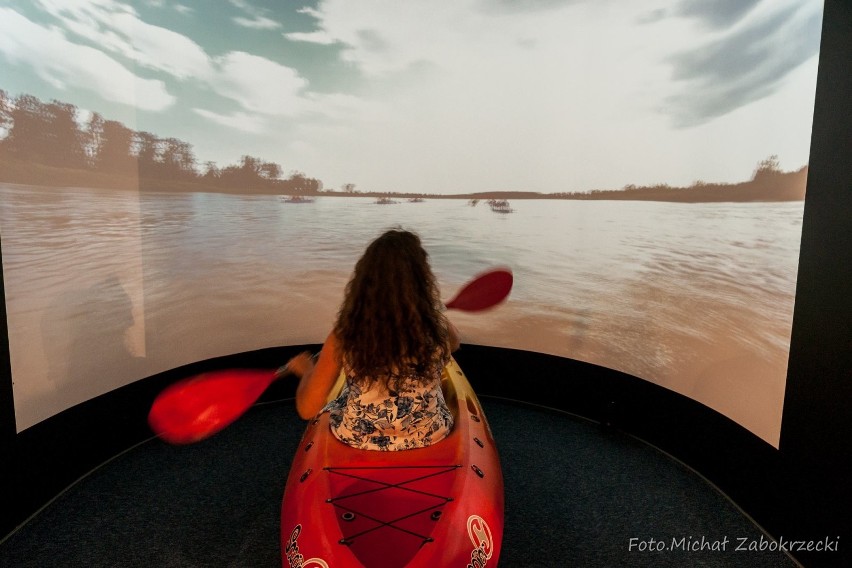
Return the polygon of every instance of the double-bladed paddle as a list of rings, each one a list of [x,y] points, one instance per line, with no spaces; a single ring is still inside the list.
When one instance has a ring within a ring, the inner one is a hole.
[[[179,381],[163,390],[154,401],[148,416],[148,423],[155,434],[165,441],[175,444],[188,444],[202,440],[222,430],[246,412],[258,399],[271,383],[284,375],[274,370],[245,370],[235,369],[205,373]],[[449,309],[471,312],[481,311],[499,304],[507,297],[511,290],[513,282],[512,272],[504,268],[497,268],[481,273],[460,289],[454,298],[444,305]]]

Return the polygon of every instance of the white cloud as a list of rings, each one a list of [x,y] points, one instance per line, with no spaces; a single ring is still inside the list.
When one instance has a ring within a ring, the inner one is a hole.
[[[249,114],[242,112],[236,112],[229,115],[225,115],[204,109],[194,107],[193,112],[205,118],[225,127],[253,134],[258,134],[264,132],[268,124],[268,119],[262,115],[254,114]]]
[[[58,29],[41,27],[10,9],[0,8],[0,50],[10,62],[28,66],[40,77],[58,89],[64,90],[71,86],[88,90],[96,93],[107,100],[134,106],[142,110],[161,111],[175,103],[175,98],[168,93],[162,81],[140,78],[113,59],[98,50],[68,41]]]
[[[342,0],[332,0],[321,3],[317,10],[301,10],[319,19],[319,29],[313,32],[287,34],[288,39],[325,44],[337,42],[346,46],[343,52],[344,59],[355,64],[366,73],[374,75],[403,70],[415,62],[427,61],[444,63],[453,60],[453,54],[464,59],[473,54],[474,43],[488,35],[486,17],[472,9],[475,1],[465,0],[442,4],[441,9],[436,9],[432,2],[388,2],[376,0],[355,3]],[[463,44],[465,49],[456,49]]]
[[[362,96],[383,111],[379,114],[341,114],[336,136],[320,140],[306,129],[302,145],[291,148],[309,148],[313,139],[324,152],[304,153],[305,167],[327,172],[331,186],[342,178],[379,190],[399,188],[429,191],[450,170],[461,186],[480,189],[511,188],[552,191],[616,188],[628,183],[691,183],[696,177],[697,156],[707,154],[707,128],[674,133],[664,101],[679,90],[671,75],[670,55],[706,43],[720,31],[703,28],[681,18],[661,17],[671,13],[678,0],[658,0],[653,6],[606,2],[549,2],[546,9],[533,9],[542,3],[524,3],[527,9],[497,10],[482,0],[455,0],[436,9],[433,1],[411,0],[407,2],[324,0],[315,8],[300,10],[316,19],[315,30],[286,34],[287,39],[341,47],[341,57],[363,73]],[[772,147],[753,125],[741,120],[727,121],[727,136],[717,138],[713,171],[702,170],[699,176],[711,181],[741,181],[740,170],[733,166],[745,159],[751,164],[762,158],[760,147]],[[734,139],[752,141],[747,159],[726,149]],[[808,140],[795,145],[807,155]],[[332,125],[314,124],[317,133]],[[321,156],[336,155],[332,164]],[[646,17],[655,8],[656,18]]]
[[[248,13],[254,13],[258,12],[253,8],[253,6],[244,0],[229,0],[230,4]]]
[[[235,102],[242,110],[224,114],[201,108],[193,108],[195,113],[220,125],[255,134],[265,133],[274,135],[281,131],[282,120],[289,120],[288,131],[299,128],[297,120],[312,124],[340,121],[347,124],[355,115],[366,121],[367,116],[380,120],[382,109],[370,104],[355,96],[343,94],[319,94],[305,91],[307,83],[296,71],[264,58],[240,52],[232,52],[213,62],[216,69],[210,87],[218,94]]]
[[[253,29],[267,30],[280,28],[281,24],[269,18],[262,16],[257,16],[252,18],[238,17],[233,18],[234,23],[246,28]]]
[[[672,75],[680,90],[667,99],[669,113],[678,125],[689,127],[709,121],[773,94],[783,87],[784,79],[798,67],[813,58],[819,52],[819,33],[822,16],[819,3],[803,3],[799,0],[777,1],[759,6],[738,19],[737,25],[711,36],[708,42],[687,47],[669,58],[672,64]]]
[[[337,42],[337,40],[325,32],[321,31],[316,31],[312,32],[292,32],[283,34],[288,40],[319,44],[320,45],[331,45]]]
[[[294,70],[265,58],[243,52],[231,52],[214,60],[215,72],[209,83],[216,93],[237,102],[244,110],[274,116],[293,116],[304,110],[301,92],[307,85],[307,81]]]
[[[76,76],[87,77],[100,73],[112,81],[109,86],[100,86],[98,92],[111,100],[131,101],[137,92],[145,98],[138,107],[151,110],[162,109],[176,100],[167,93],[163,82],[133,78],[134,87],[124,94],[121,86],[128,70],[111,71],[121,66],[110,54],[128,58],[142,67],[167,74],[177,79],[193,79],[216,94],[234,102],[239,110],[221,113],[199,108],[195,112],[211,121],[246,132],[257,133],[270,128],[269,121],[260,117],[294,117],[298,115],[340,113],[356,104],[354,97],[306,95],[307,81],[295,70],[266,58],[243,52],[231,52],[216,58],[210,58],[201,46],[182,34],[143,22],[133,7],[117,0],[37,0],[44,10],[59,21],[62,28],[97,47],[77,46],[64,37],[57,27],[50,33],[28,21],[29,26],[38,29],[20,41],[44,44],[42,49],[29,49],[33,53],[42,53],[34,67],[42,78],[61,89],[76,79],[65,70],[78,68]],[[77,60],[69,64],[63,55],[45,54],[45,47],[57,43],[35,39],[50,34],[68,44],[65,53],[76,53]],[[234,5],[250,14],[254,25],[260,27],[278,26],[242,0],[232,0]],[[10,44],[16,36],[11,33],[5,42]],[[156,87],[163,92],[157,97]],[[105,81],[93,81],[99,85]]]
[[[194,81],[183,93],[198,87],[227,100],[223,107],[203,99],[186,102],[190,112],[222,127],[234,139],[205,141],[214,153],[229,145],[257,154],[276,152],[333,186],[350,181],[370,190],[452,191],[441,184],[451,177],[461,190],[508,188],[551,191],[620,187],[626,183],[689,183],[700,177],[708,181],[740,181],[743,161],[750,166],[773,152],[781,133],[769,142],[762,134],[772,125],[749,105],[695,128],[674,130],[672,96],[685,92],[672,73],[672,55],[704,47],[736,28],[707,28],[688,18],[673,17],[678,0],[655,0],[652,6],[604,1],[490,2],[486,0],[459,0],[436,7],[434,1],[325,0],[299,11],[316,19],[316,28],[283,34],[288,40],[334,46],[353,72],[324,78],[320,94],[306,80],[322,70],[321,59],[303,63],[312,69],[292,68],[255,54],[235,51],[213,57],[186,36],[143,22],[129,3],[116,0],[38,0],[67,30],[107,54],[87,56],[93,64],[63,63],[70,55],[48,53],[33,39],[0,37],[0,46],[15,41],[32,42],[35,54],[25,63],[58,86],[85,81],[91,73],[105,76],[127,56],[149,74]],[[270,27],[285,11],[261,10],[242,0],[231,0],[244,24]],[[807,161],[808,140],[801,136],[782,147],[794,163]],[[790,100],[787,78],[776,86],[783,91],[761,100],[760,105]],[[211,50],[221,32],[212,28],[196,39]],[[114,87],[92,80],[92,88],[115,98]],[[155,91],[139,105],[164,104]],[[235,42],[251,30],[229,28]],[[148,82],[143,84],[168,96],[162,83]],[[796,105],[790,112],[801,113],[807,123],[807,105]],[[721,66],[729,73],[741,58]]]
[[[260,29],[267,30],[280,28],[281,24],[267,16],[268,10],[254,6],[244,0],[230,0],[231,4],[249,16],[250,17],[234,17],[233,20],[237,25],[251,29]]]
[[[169,74],[179,79],[208,76],[210,70],[209,58],[199,45],[185,36],[165,28],[149,24],[141,20],[132,6],[113,0],[37,0],[44,10],[59,20],[64,28],[104,50],[126,57],[144,67]]]
[[[377,122],[381,120],[385,108],[370,101],[366,101],[356,96],[337,93],[333,94],[307,93],[303,105],[305,115],[346,122],[351,122],[355,116],[359,122]]]

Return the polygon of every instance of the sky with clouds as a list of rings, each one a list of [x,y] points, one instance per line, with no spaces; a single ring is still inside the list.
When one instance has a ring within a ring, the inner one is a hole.
[[[13,96],[27,92],[45,101],[56,99],[164,138],[175,137],[191,144],[199,163],[234,164],[245,154],[280,164],[285,172],[299,170],[333,188],[352,182],[361,190],[448,193],[495,190],[576,191],[658,183],[731,182],[747,180],[759,161],[775,153],[784,170],[798,169],[808,161],[823,0],[465,0],[323,0],[304,2],[273,0],[0,0],[0,88]]]

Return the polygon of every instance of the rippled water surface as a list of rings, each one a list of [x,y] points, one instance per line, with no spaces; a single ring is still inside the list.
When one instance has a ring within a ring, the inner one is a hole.
[[[276,196],[243,196],[205,193],[177,194],[0,185],[0,224],[18,429],[23,429],[67,407],[144,376],[200,359],[276,345],[321,342],[330,326],[351,268],[366,244],[384,229],[398,224],[421,234],[447,299],[474,274],[494,265],[508,265],[515,272],[516,284],[508,303],[483,314],[452,314],[466,342],[551,353],[616,368],[685,394],[733,418],[771,443],[778,441],[791,325],[803,203],[688,204],[609,201],[515,200],[512,214],[493,213],[484,202],[472,208],[465,200],[439,199],[378,206],[369,198],[320,197],[314,203],[288,204]]]

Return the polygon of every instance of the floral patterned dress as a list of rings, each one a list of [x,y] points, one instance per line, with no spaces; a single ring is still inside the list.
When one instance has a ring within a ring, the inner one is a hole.
[[[421,448],[440,441],[449,434],[453,426],[453,418],[447,406],[440,386],[443,367],[442,363],[436,365],[430,373],[433,379],[424,382],[411,375],[401,377],[392,383],[390,389],[377,379],[366,389],[348,376],[339,397],[329,403],[324,410],[329,411],[332,432],[342,442],[359,449],[388,451]]]

